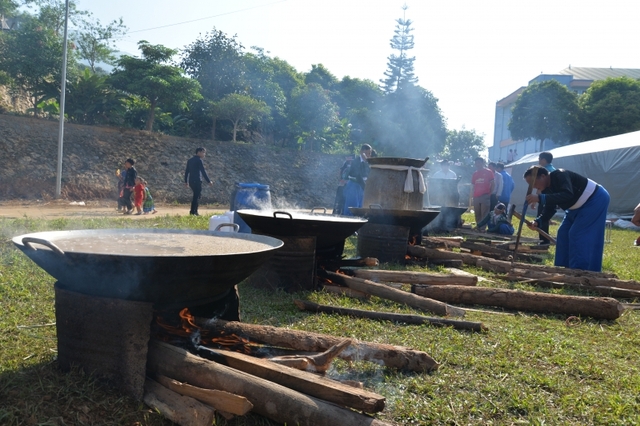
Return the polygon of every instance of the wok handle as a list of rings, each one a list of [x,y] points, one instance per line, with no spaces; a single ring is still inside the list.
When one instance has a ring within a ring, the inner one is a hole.
[[[274,211],[273,213],[273,217],[276,218],[278,214],[280,214],[285,215],[289,217],[289,219],[292,219],[292,215],[290,213],[283,211]]]
[[[33,237],[25,237],[21,240],[24,246],[32,250],[37,250],[31,243],[35,243],[43,245],[49,247],[52,251],[61,256],[65,256],[65,253],[61,249],[51,242],[47,240]]]
[[[310,213],[313,214],[315,213],[315,210],[319,210],[321,209],[323,210],[322,214],[326,214],[327,210],[325,207],[314,207],[316,208],[312,208]]]
[[[382,206],[379,204],[372,204],[368,207],[371,209],[382,209]]]
[[[236,233],[239,232],[240,227],[238,224],[232,223],[223,223],[218,225],[217,225],[214,231],[221,231],[222,228],[227,227],[232,227],[234,232]]]

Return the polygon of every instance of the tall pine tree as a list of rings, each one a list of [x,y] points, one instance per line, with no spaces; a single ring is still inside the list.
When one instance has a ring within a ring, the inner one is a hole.
[[[398,54],[391,54],[388,58],[388,67],[384,74],[386,78],[379,80],[382,83],[381,88],[386,94],[393,93],[409,85],[413,86],[419,81],[414,75],[414,65],[415,57],[408,57],[408,51],[414,48],[414,36],[411,34],[413,30],[411,27],[412,21],[405,18],[405,14],[408,7],[406,4],[402,7],[403,11],[403,18],[395,20],[397,24],[394,31],[394,35],[391,40],[390,45],[392,49],[399,52]]]

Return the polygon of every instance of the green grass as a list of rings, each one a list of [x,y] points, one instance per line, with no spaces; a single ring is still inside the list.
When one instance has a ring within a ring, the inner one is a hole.
[[[567,324],[565,315],[518,313],[511,315],[469,312],[466,319],[483,322],[489,329],[484,333],[463,332],[448,328],[407,325],[328,315],[316,315],[298,311],[291,302],[295,298],[304,298],[320,303],[363,309],[407,313],[422,313],[374,296],[366,302],[322,292],[295,294],[262,291],[240,284],[243,321],[292,328],[405,346],[425,351],[442,364],[438,371],[428,374],[397,372],[364,362],[336,362],[328,375],[362,381],[367,388],[387,397],[387,408],[376,416],[382,420],[403,425],[509,425],[513,424],[554,425],[640,425],[640,312],[629,311],[616,321],[598,321],[588,318]],[[167,425],[172,424],[141,403],[120,394],[102,380],[76,369],[64,374],[57,368],[55,327],[19,328],[54,323],[53,279],[14,247],[10,240],[12,235],[45,230],[123,227],[208,228],[208,218],[160,216],[142,220],[110,219],[72,221],[68,220],[0,219],[0,394],[0,425]],[[640,280],[640,249],[632,246],[637,235],[632,231],[613,229],[612,243],[605,245],[605,269],[623,278]],[[270,425],[269,421],[254,415],[228,422],[218,417],[217,425]],[[494,286],[510,287],[514,284],[498,280],[484,271],[466,268],[472,272],[492,278]],[[355,240],[347,240],[347,252],[353,253]],[[535,236],[525,228],[524,235]]]

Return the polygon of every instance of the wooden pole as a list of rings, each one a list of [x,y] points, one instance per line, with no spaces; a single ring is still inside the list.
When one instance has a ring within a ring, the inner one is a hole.
[[[474,275],[463,276],[452,274],[439,274],[423,272],[403,271],[375,270],[363,269],[353,271],[354,276],[360,278],[374,281],[393,282],[412,284],[447,285],[462,285],[473,286],[477,285],[478,277]]]
[[[148,368],[153,371],[199,387],[222,390],[243,396],[254,405],[253,411],[276,422],[293,425],[306,425],[329,426],[341,425],[358,426],[378,426],[389,425],[384,422],[309,396],[261,378],[191,354],[183,349],[158,341],[152,341],[149,346]]]
[[[274,346],[309,352],[322,352],[343,341],[345,337],[338,337],[329,335],[276,327],[230,321],[196,318],[196,324],[204,329],[238,335],[252,341]],[[371,361],[391,368],[419,372],[425,372],[435,370],[439,367],[439,363],[426,353],[399,346],[354,340],[351,346],[346,350],[340,353],[338,357],[347,361],[360,360]]]
[[[552,244],[556,245],[556,239],[549,234],[537,227],[533,229],[536,231],[542,236],[549,240]],[[524,221],[529,227],[533,223],[525,218],[523,220],[523,216],[514,209],[513,210],[513,215],[517,217],[519,219]]]
[[[587,316],[599,319],[618,319],[624,310],[623,305],[615,299],[607,297],[593,297],[573,296],[543,293],[538,293],[498,288],[451,286],[435,286],[413,285],[412,291],[419,294],[449,303],[466,304],[474,304],[503,307],[511,309],[535,312],[550,312],[571,315]]]
[[[400,323],[415,324],[428,324],[436,326],[450,326],[457,329],[462,329],[474,331],[482,331],[487,329],[482,323],[431,317],[427,317],[419,315],[414,315],[391,313],[370,311],[322,305],[307,301],[297,300],[293,301],[299,309],[309,311],[343,315],[355,317],[389,321]]]
[[[436,314],[446,316],[450,315],[459,317],[463,317],[465,313],[463,309],[448,305],[444,303],[415,295],[402,290],[396,289],[370,281],[335,273],[328,271],[323,272],[334,282],[348,286],[350,288],[380,297],[398,302],[416,308],[435,313]]]
[[[526,198],[523,207],[521,220],[520,221],[516,238],[515,247],[513,252],[514,254],[514,261],[517,257],[517,252],[520,240],[521,234],[528,205]],[[532,192],[534,188],[535,181],[537,177],[538,169],[537,167],[534,167],[531,174],[531,178],[527,189],[526,196],[529,196]]]

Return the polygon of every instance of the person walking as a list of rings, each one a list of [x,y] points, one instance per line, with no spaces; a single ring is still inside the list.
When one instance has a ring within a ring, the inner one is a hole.
[[[370,167],[367,161],[372,155],[372,147],[368,144],[361,145],[360,154],[352,162],[349,170],[348,181],[344,190],[344,202],[343,215],[348,216],[352,216],[353,215],[349,209],[349,207],[362,207],[365,183],[369,175]]]
[[[133,159],[129,158],[124,162],[124,167],[126,171],[126,175],[124,180],[123,199],[124,210],[124,214],[130,214],[133,212],[132,195],[133,190],[136,184],[137,172],[134,166],[135,162]]]
[[[600,272],[602,268],[606,216],[610,200],[609,194],[604,187],[589,179],[577,173],[567,170],[557,169],[552,172],[541,166],[532,166],[524,173],[524,179],[536,189],[538,193],[527,195],[526,202],[531,205],[538,203],[543,203],[543,213],[528,226],[533,230],[539,228],[541,221],[550,219],[555,213],[557,205],[565,211],[565,216],[558,230],[556,241],[555,265],[565,267]],[[533,178],[534,170],[538,171],[534,182]]]
[[[471,179],[474,211],[476,222],[478,225],[490,212],[490,198],[494,185],[494,173],[489,169],[484,167],[485,161],[482,157],[477,157],[474,162],[476,170],[473,174]],[[479,227],[480,231],[484,229],[484,227]]]
[[[457,179],[457,175],[454,171],[450,170],[450,162],[447,160],[443,160],[439,162],[441,167],[440,170],[434,173],[432,177],[434,179]]]
[[[501,174],[497,170],[497,166],[495,162],[490,162],[488,167],[494,174],[494,183],[492,191],[490,197],[490,211],[492,211],[498,203],[498,198],[501,194],[503,189],[503,178]]]
[[[345,156],[345,160],[343,164],[340,169],[339,182],[338,187],[336,191],[336,196],[335,200],[332,214],[336,215],[340,215],[343,213],[345,200],[344,195],[344,190],[346,185],[348,181],[348,176],[350,169],[351,163],[353,160],[353,155]]]
[[[211,187],[213,183],[209,178],[204,168],[203,159],[206,155],[206,149],[202,147],[198,147],[195,152],[195,155],[187,161],[184,178],[185,186],[192,188],[193,196],[190,211],[190,215],[199,216],[198,210],[202,189],[202,179],[206,180]]]

